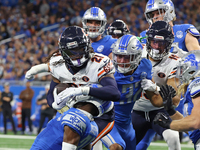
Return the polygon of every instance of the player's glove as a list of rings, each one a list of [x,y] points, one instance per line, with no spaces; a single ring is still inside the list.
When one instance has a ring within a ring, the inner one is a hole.
[[[176,97],[176,92],[174,88],[173,87],[169,85],[166,85],[161,87],[159,92],[163,100],[163,104],[165,109],[171,117],[173,115],[177,112],[176,111],[173,106],[172,99],[175,95]]]
[[[54,100],[53,104],[52,102],[52,107],[57,110],[61,110],[62,108],[66,106],[66,102],[67,102],[71,101],[70,97],[69,99],[65,99],[65,100],[59,98],[57,92],[57,88],[55,88],[53,92]]]
[[[153,122],[155,123],[153,124],[157,124],[164,128],[170,129],[171,120],[169,118],[166,114],[159,112],[154,118]]]
[[[148,79],[142,79],[141,84],[141,88],[142,86],[143,90],[147,91],[151,91],[156,93],[157,95],[160,89],[160,87],[158,86],[150,80]]]

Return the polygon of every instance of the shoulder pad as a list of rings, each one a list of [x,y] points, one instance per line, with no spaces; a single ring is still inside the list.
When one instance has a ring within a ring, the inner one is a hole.
[[[190,26],[187,30],[187,32],[193,35],[194,37],[199,38],[200,37],[200,33],[199,32],[194,26]]]
[[[199,93],[200,93],[200,78],[196,78],[196,79],[191,82],[193,83],[190,83],[189,88],[190,92],[190,96],[193,97]]]

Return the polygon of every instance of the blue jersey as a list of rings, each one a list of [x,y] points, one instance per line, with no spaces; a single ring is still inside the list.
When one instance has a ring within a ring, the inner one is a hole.
[[[94,42],[92,43],[92,47],[94,50],[94,52],[99,53],[100,53],[107,56],[112,52],[111,47],[112,44],[118,40],[111,37],[113,36],[107,35],[100,40],[96,42]]]
[[[189,24],[182,24],[178,25],[174,25],[173,27],[174,37],[174,42],[172,43],[177,43],[178,47],[184,51],[188,52],[188,51],[185,44],[185,38],[187,33],[190,32],[193,36],[198,37],[199,37],[199,35],[198,31],[193,25]],[[140,33],[140,37],[145,37],[146,35],[147,30],[144,31]],[[143,39],[142,38],[141,43],[146,44],[146,39]],[[171,52],[173,52],[174,47],[172,47],[170,51]]]
[[[47,126],[36,138],[30,150],[36,150],[40,149],[45,150],[61,150],[62,148],[63,137],[64,131],[64,126],[68,126],[74,130],[74,131],[80,135],[80,140],[78,146],[78,150],[84,147],[89,144],[95,139],[98,134],[98,127],[96,123],[82,111],[78,109],[74,108],[72,108],[67,111],[51,120],[47,125]]]
[[[193,108],[193,106],[192,97],[199,93],[200,93],[200,77],[199,77],[195,79],[189,84],[189,85],[185,94],[184,100],[186,104],[187,102],[188,107],[187,108],[187,114],[190,115]],[[195,144],[200,137],[200,130],[195,130],[187,132],[189,133],[189,136],[193,143]]]
[[[132,75],[129,75],[125,76],[125,75],[121,73],[115,72],[114,76],[116,80],[118,87],[118,88],[121,93],[120,101],[114,102],[115,108],[115,120],[121,122],[128,124],[130,123],[131,119],[131,117],[130,117],[133,106],[136,100],[137,100],[140,98],[142,90],[140,81],[142,80],[141,76],[145,71],[146,76],[144,77],[151,80],[152,76],[152,65],[150,61],[150,60],[143,58],[137,68]]]

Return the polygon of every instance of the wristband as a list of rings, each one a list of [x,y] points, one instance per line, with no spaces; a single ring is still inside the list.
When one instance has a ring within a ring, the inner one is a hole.
[[[62,143],[62,150],[76,150],[77,148],[77,146],[69,143],[63,142]]]
[[[174,115],[176,112],[176,110],[172,108],[167,111],[169,115],[170,116]]]

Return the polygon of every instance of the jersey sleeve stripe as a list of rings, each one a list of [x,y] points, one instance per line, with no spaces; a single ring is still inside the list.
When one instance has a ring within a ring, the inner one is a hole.
[[[104,70],[102,70],[98,75],[98,77],[106,71]]]
[[[111,131],[114,126],[114,122],[116,121],[111,121],[113,122],[108,123],[108,125],[100,132],[96,138],[92,143],[92,147],[93,146],[103,137]]]

